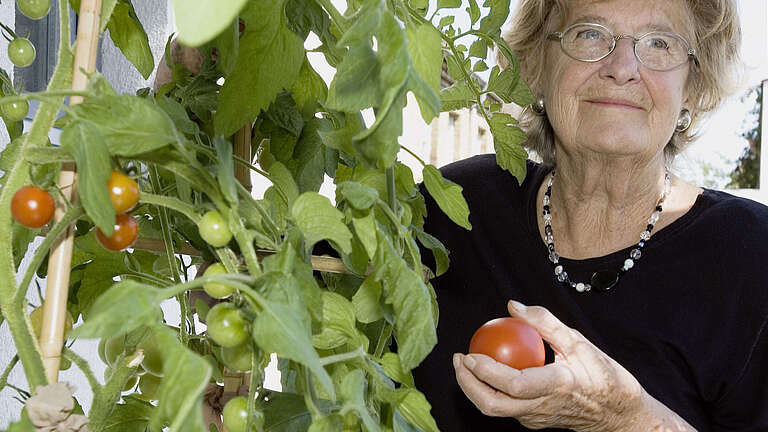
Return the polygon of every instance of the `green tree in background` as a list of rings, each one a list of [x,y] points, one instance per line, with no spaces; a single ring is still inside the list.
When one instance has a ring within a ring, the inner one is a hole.
[[[762,83],[748,90],[743,99],[755,98],[755,107],[749,112],[749,116],[745,121],[747,127],[740,135],[746,139],[748,144],[739,158],[736,167],[730,174],[731,181],[727,187],[732,188],[757,188],[759,183],[761,135],[763,98]]]

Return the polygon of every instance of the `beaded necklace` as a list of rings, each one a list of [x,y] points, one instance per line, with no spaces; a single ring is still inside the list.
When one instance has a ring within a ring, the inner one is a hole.
[[[630,251],[629,256],[618,270],[600,270],[593,273],[589,283],[572,281],[560,262],[560,258],[555,249],[553,232],[551,226],[551,214],[550,209],[551,189],[555,176],[555,170],[553,170],[548,182],[543,201],[543,215],[545,225],[544,229],[549,253],[549,259],[553,266],[555,275],[558,281],[580,292],[587,292],[593,289],[600,291],[608,291],[617,284],[621,276],[630,270],[642,255],[642,250],[651,236],[651,233],[663,210],[662,204],[670,191],[671,185],[669,172],[665,172],[665,185],[664,190],[653,212],[649,218],[647,227],[640,235],[640,240],[634,248]]]

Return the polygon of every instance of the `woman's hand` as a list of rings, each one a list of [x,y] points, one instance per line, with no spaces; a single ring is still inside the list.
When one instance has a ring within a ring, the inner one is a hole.
[[[569,428],[578,431],[606,431],[651,430],[650,415],[661,404],[646,393],[638,381],[623,367],[601,351],[577,331],[566,326],[545,308],[537,306],[526,307],[511,300],[508,306],[511,315],[522,319],[535,328],[555,351],[555,363],[519,370],[513,369],[482,354],[454,355],[454,364],[457,381],[466,395],[485,415],[513,417],[526,427],[534,429],[549,427]]]

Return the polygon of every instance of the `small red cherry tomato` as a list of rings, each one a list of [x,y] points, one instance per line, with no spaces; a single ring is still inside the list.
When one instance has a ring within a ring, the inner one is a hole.
[[[47,192],[34,186],[28,185],[19,188],[12,198],[11,205],[11,212],[14,219],[21,224],[29,228],[38,228],[48,223],[54,215],[55,207],[55,203],[53,197]]]
[[[118,171],[112,171],[111,175],[107,182],[107,186],[110,198],[116,214],[124,213],[132,209],[138,201],[139,193],[139,188],[137,184],[133,179]]]
[[[138,235],[138,224],[133,216],[126,214],[117,214],[114,228],[114,232],[112,236],[108,238],[98,227],[96,230],[97,241],[106,249],[114,251],[119,251],[130,247],[135,241]]]
[[[469,353],[476,353],[488,355],[498,361],[516,369],[522,369],[545,365],[545,350],[542,338],[535,329],[519,318],[505,317],[489,321],[479,328],[472,337],[469,348]]]

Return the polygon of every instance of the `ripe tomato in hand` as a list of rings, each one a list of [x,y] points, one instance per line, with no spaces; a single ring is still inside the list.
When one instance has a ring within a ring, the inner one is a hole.
[[[28,185],[19,188],[12,198],[11,207],[12,216],[19,223],[29,228],[38,228],[48,223],[54,215],[55,203],[51,195],[47,192],[34,186]]]
[[[138,235],[138,224],[134,218],[128,214],[117,214],[116,219],[113,236],[107,237],[98,227],[96,230],[97,241],[106,249],[114,251],[119,251],[130,247],[135,241]]]
[[[498,361],[516,369],[524,369],[530,367],[543,366],[545,362],[545,352],[543,340],[535,329],[520,319],[508,317],[491,320],[487,322],[476,331],[470,342],[469,353],[476,353],[488,355]]]
[[[107,186],[111,202],[115,210],[116,214],[124,213],[132,209],[138,201],[139,193],[139,188],[137,182],[119,171],[112,171],[111,175],[107,182]]]

